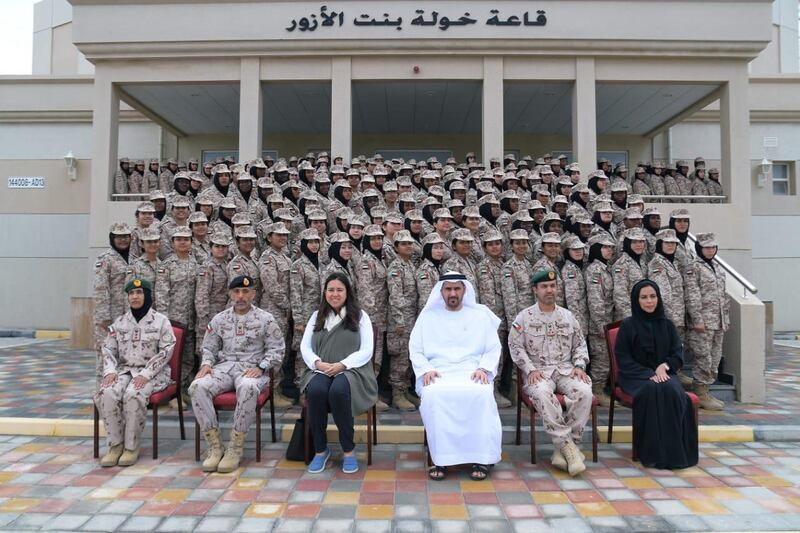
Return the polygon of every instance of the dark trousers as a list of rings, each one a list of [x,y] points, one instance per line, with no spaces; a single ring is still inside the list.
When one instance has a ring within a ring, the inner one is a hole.
[[[324,374],[317,373],[309,382],[306,389],[306,395],[308,406],[307,421],[312,437],[316,453],[322,453],[327,447],[327,430],[328,411],[332,414],[339,433],[339,440],[343,451],[347,453],[354,449],[354,419],[352,413],[350,387],[345,374],[340,374],[332,378]]]

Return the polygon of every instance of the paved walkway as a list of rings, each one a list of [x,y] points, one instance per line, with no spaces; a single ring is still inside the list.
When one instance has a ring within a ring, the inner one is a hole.
[[[87,418],[92,414],[91,396],[94,388],[94,352],[70,349],[68,339],[0,349],[0,417]],[[701,412],[701,424],[709,425],[800,426],[800,347],[776,345],[773,352],[768,355],[766,367],[767,403],[763,405],[732,403],[721,413]],[[387,426],[408,425],[422,426],[419,412],[405,413],[392,410],[379,415],[379,424]],[[277,413],[279,422],[290,423],[299,416],[300,409],[296,407]],[[500,411],[504,426],[511,427],[515,424],[515,408]],[[616,423],[623,425],[630,424],[630,410],[619,408]],[[162,418],[166,424],[177,421],[177,410],[163,413]],[[607,420],[607,410],[603,408],[599,409],[600,426]]]
[[[452,471],[446,481],[428,481],[423,470],[423,453],[420,445],[381,445],[376,448],[374,465],[355,474],[343,475],[338,459],[319,475],[306,474],[302,464],[283,460],[283,444],[267,444],[260,465],[254,462],[251,442],[242,468],[232,474],[203,474],[194,461],[192,445],[176,440],[164,441],[159,461],[143,458],[136,467],[103,469],[92,459],[90,440],[0,436],[0,530],[117,531],[259,531],[331,532],[432,531],[519,531],[685,531],[800,530],[800,445],[792,443],[748,443],[701,446],[700,466],[676,472],[646,469],[629,460],[629,445],[602,446],[599,463],[586,462],[590,469],[577,480],[551,469],[548,461],[535,466],[527,462],[527,447],[505,446],[504,461],[494,468],[490,481],[470,482],[466,471]]]

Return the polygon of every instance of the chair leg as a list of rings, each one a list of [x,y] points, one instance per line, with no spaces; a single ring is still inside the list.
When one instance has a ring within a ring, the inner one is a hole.
[[[271,389],[268,399],[270,411],[271,429],[271,437],[273,443],[277,442],[276,433],[275,415],[274,406],[274,389]]]
[[[593,403],[591,411],[592,419],[592,446],[593,462],[598,463],[598,441],[599,439],[597,421],[597,405]]]
[[[177,402],[179,414],[179,420],[181,436],[181,440],[186,440],[185,432],[184,419],[183,407],[182,392],[178,390],[177,398]]]
[[[200,432],[199,423],[195,417],[195,459],[198,463],[200,460]]]
[[[311,460],[310,439],[310,431],[308,423],[307,414],[305,407],[303,407],[301,413],[301,418],[303,418],[305,422],[304,425],[304,455],[305,463],[309,464]]]
[[[632,461],[638,461],[638,457],[636,445],[636,427],[634,423],[632,423],[631,430],[632,452]]]
[[[95,404],[94,408],[93,429],[93,453],[95,459],[99,458],[99,412]]]
[[[256,408],[256,462],[259,463],[261,462],[261,427],[262,423],[261,418],[263,405]]]
[[[373,438],[373,444],[376,445],[378,444],[377,431],[377,414],[376,405],[373,405],[372,410],[372,418],[373,426],[372,424]]]
[[[423,448],[425,452],[426,458],[426,468],[432,466],[433,464],[430,453],[427,440],[427,434],[423,425]]]
[[[609,417],[607,441],[608,445],[612,443],[613,424],[615,407],[615,399],[612,393],[610,398]]]
[[[522,406],[521,405],[522,403],[518,395],[516,409],[516,424],[515,443],[518,447],[521,443],[521,410]]]
[[[152,442],[152,458],[157,460],[158,456],[158,406],[154,405],[152,407]]]
[[[372,411],[368,409],[367,414],[367,425],[366,429],[367,437],[367,464],[372,466]]]
[[[535,415],[535,410],[532,406],[530,409],[530,445],[531,463],[536,465],[536,438]]]

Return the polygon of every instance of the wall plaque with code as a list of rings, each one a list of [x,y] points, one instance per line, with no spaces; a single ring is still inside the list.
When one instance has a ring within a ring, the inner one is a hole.
[[[23,176],[8,176],[8,188],[13,189],[41,189],[45,188],[45,177]]]

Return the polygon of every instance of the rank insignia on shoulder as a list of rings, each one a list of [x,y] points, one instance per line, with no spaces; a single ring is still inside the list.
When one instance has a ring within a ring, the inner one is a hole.
[[[399,272],[395,271],[393,271],[392,273],[391,271],[391,276],[394,277],[399,277]]]
[[[654,273],[660,274],[662,271],[662,269],[660,268],[655,268],[654,271]]]
[[[486,267],[482,267],[480,270],[481,275],[482,274],[485,274],[487,271]]]

